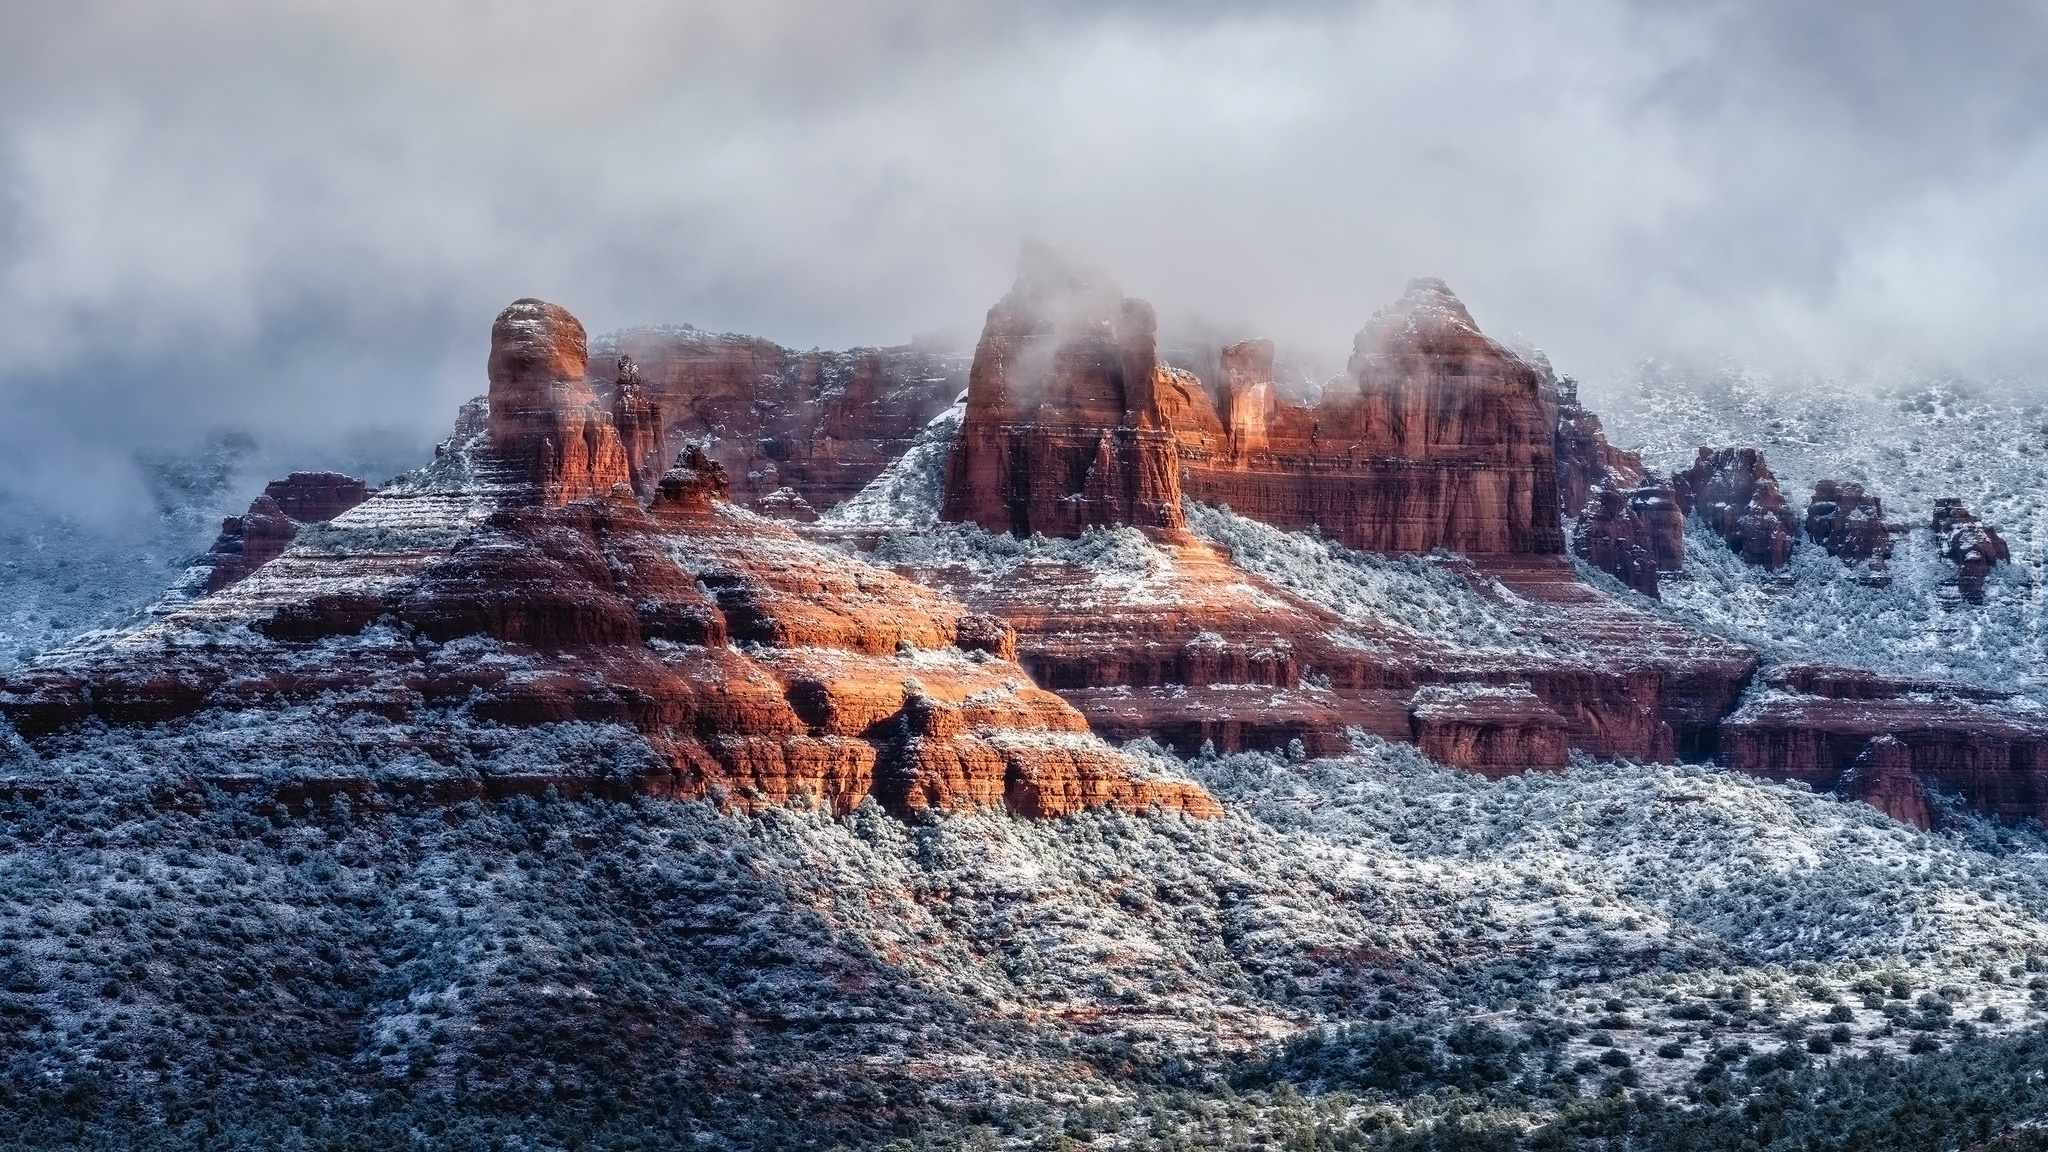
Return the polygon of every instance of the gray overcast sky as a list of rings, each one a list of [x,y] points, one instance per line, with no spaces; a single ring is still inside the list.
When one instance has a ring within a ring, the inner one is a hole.
[[[2040,373],[2048,352],[2048,6],[2038,3],[1526,2],[1243,3],[578,0],[0,0],[0,488],[115,493],[129,451],[229,423],[281,442],[377,423],[428,436],[480,389],[488,320],[510,298],[537,294],[569,306],[596,332],[630,323],[686,321],[807,346],[902,342],[915,330],[973,326],[1006,284],[1019,239],[1040,236],[1109,266],[1164,313],[1245,325],[1341,360],[1353,331],[1411,275],[1443,275],[1491,332],[1527,334],[1569,372],[1611,378],[1644,354],[1729,357],[1765,366]]]

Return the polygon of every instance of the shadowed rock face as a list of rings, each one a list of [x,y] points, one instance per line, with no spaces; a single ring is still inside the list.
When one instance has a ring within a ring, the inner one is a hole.
[[[802,520],[801,506],[820,512],[853,495],[910,447],[932,417],[945,410],[967,385],[968,357],[936,347],[918,345],[833,351],[788,349],[759,337],[710,333],[690,328],[635,328],[599,338],[604,364],[589,375],[594,391],[617,407],[620,375],[610,369],[618,356],[633,361],[639,394],[658,411],[660,434],[669,446],[698,441],[730,475],[733,502],[778,516],[791,509]],[[657,458],[651,478],[658,480],[665,458]],[[784,488],[792,494],[763,504]],[[626,439],[628,424],[620,419],[620,434]]]
[[[989,311],[970,375],[965,418],[948,460],[941,519],[977,524],[990,531],[1072,537],[1093,526],[1124,525],[1175,532],[1182,526],[1173,442],[1158,400],[1163,388],[1173,391],[1173,406],[1210,408],[1194,377],[1162,366],[1156,352],[1156,318],[1148,303],[1126,298],[1105,273],[1027,244],[1013,289]]]
[[[1796,525],[1793,513],[1763,455],[1754,448],[1700,448],[1694,466],[1672,477],[1678,506],[1686,513],[1697,515],[1748,563],[1775,571],[1788,563],[1795,540]]]
[[[608,412],[585,380],[586,340],[583,324],[561,306],[530,298],[513,302],[494,321],[489,359],[489,433],[495,455],[527,483],[538,503],[553,505],[609,493],[614,485],[634,486],[634,470]]]
[[[1438,547],[1470,554],[1557,554],[1563,551],[1555,459],[1556,402],[1537,369],[1482,334],[1459,299],[1438,279],[1417,279],[1400,300],[1379,311],[1357,336],[1346,374],[1332,383],[1315,406],[1290,405],[1279,399],[1271,379],[1271,344],[1256,340],[1224,349],[1219,416],[1198,389],[1171,397],[1182,413],[1172,414],[1184,494],[1287,529],[1315,527],[1351,548],[1388,553],[1425,553]]]
[[[1962,797],[1975,809],[2009,821],[2048,818],[2048,720],[2006,693],[1965,685],[1887,677],[1859,669],[1794,667],[1772,673],[1768,692],[1758,694],[1722,724],[1721,745],[1725,762],[1732,768],[1762,776],[1803,781],[1819,790],[1835,790],[1870,800],[1897,818],[1926,826],[1924,813],[1915,812],[1904,779],[1908,776],[1943,793]]]
[[[1912,751],[1904,742],[1890,735],[1882,735],[1870,741],[1837,785],[1843,795],[1869,803],[1895,820],[1924,829],[1930,828],[1934,821],[1934,811],[1923,784],[1914,773]]]
[[[644,502],[653,498],[655,487],[666,463],[665,448],[667,438],[661,407],[647,394],[637,365],[629,356],[622,354],[616,357],[616,370],[608,396],[614,425],[630,466],[635,494]]]
[[[1659,595],[1659,574],[1680,571],[1684,562],[1683,519],[1673,488],[1652,479],[1638,454],[1609,445],[1599,416],[1578,405],[1576,385],[1567,378],[1559,383],[1558,421],[1555,440],[1559,491],[1563,509],[1578,520],[1572,539],[1573,554],[1646,596]]]

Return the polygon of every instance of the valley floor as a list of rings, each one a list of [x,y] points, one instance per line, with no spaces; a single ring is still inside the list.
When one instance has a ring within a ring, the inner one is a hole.
[[[706,804],[533,802],[355,811],[345,801],[280,811],[260,789],[238,797],[180,793],[174,776],[53,759],[63,790],[7,800],[0,854],[0,1108],[10,1144],[142,1147],[834,1147],[908,1142],[935,1147],[1573,1146],[1619,1139],[1632,1146],[1959,1147],[2048,1112],[2041,1025],[2048,996],[2048,840],[1956,816],[1955,831],[1923,835],[1857,804],[1705,769],[1603,764],[1494,783],[1431,767],[1408,748],[1365,741],[1352,756],[1319,762],[1251,755],[1160,765],[1200,779],[1228,809],[1217,821],[1099,813],[1040,823],[989,813],[900,821],[871,806],[842,819],[799,807],[728,816]],[[118,737],[92,745],[94,758],[120,758]]]

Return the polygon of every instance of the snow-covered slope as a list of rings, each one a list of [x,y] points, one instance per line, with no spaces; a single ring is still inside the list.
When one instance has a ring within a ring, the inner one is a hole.
[[[1430,1036],[1473,1027],[1508,1044],[1499,1106],[1529,1125],[1612,1091],[1682,1104],[1749,1083],[1721,1052],[1784,1053],[1789,1064],[1938,1046],[2037,1025],[2048,925],[2043,842],[2023,832],[1921,835],[1856,804],[1704,770],[1599,766],[1493,784],[1426,765],[1406,748],[1369,742],[1351,757],[1314,763],[1248,755],[1187,765],[1229,808],[1222,820],[1098,813],[1043,823],[986,811],[902,823],[870,807],[840,819],[806,808],[723,815],[707,804],[526,803],[378,813],[337,800],[282,812],[257,793],[192,809],[156,800],[191,761],[112,780],[96,769],[121,751],[118,736],[47,764],[84,774],[38,799],[0,799],[9,831],[0,845],[0,1009],[13,1060],[0,1074],[16,1119],[47,1123],[64,1093],[97,1084],[100,1132],[146,1101],[174,1131],[238,1108],[249,1132],[302,1139],[326,1117],[391,1113],[460,1132],[510,1115],[592,1125],[593,1110],[720,1146],[785,1146],[995,1124],[1016,1148],[1149,1099],[1169,1128],[1199,1121],[1199,1101],[1155,1098],[1161,1082],[1211,1092],[1289,1039],[1362,1027]],[[570,724],[497,745],[504,755],[606,751],[629,733]],[[1427,1066],[1382,1105],[1413,1121],[1440,1107]]]
[[[1764,451],[1796,509],[1802,510],[1819,478],[1858,482],[1883,499],[1887,521],[1909,525],[1890,560],[1890,587],[1871,587],[1855,572],[1803,540],[1788,571],[1776,577],[1745,567],[1708,535],[1689,536],[1686,576],[1665,583],[1664,603],[1690,620],[1758,647],[1771,659],[1841,662],[1904,675],[1964,680],[2041,696],[2048,691],[2042,629],[2048,548],[2048,419],[2037,396],[2015,389],[1972,389],[1942,380],[1884,387],[1813,381],[1783,382],[1732,372],[1709,376],[1646,375],[1645,381],[1595,397],[1616,443],[1641,449],[1651,467],[1665,473],[1690,463],[1697,446],[1752,445]],[[1960,603],[1953,590],[1954,566],[1938,554],[1928,521],[1939,497],[1957,497],[2000,532],[2012,549],[2013,563],[1993,571],[1981,607]]]

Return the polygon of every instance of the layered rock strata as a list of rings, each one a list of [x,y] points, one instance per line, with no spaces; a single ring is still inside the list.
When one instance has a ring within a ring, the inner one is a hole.
[[[1003,657],[1015,644],[1007,628],[937,593],[800,538],[774,522],[733,507],[724,468],[694,446],[656,484],[650,505],[635,499],[621,439],[581,377],[580,325],[556,306],[521,300],[494,329],[490,403],[473,405],[428,470],[400,479],[297,543],[249,578],[101,646],[58,654],[0,679],[0,711],[24,738],[62,743],[89,721],[134,729],[137,742],[262,725],[265,741],[204,770],[224,778],[303,760],[378,786],[443,798],[544,791],[707,796],[740,808],[806,801],[846,812],[872,795],[896,812],[993,804],[1045,818],[1102,806],[1215,814],[1215,803],[1195,784],[1157,778],[1089,733],[1085,719]],[[621,733],[633,752],[591,759],[555,749],[564,732]],[[483,761],[471,750],[506,728],[534,733],[526,743]]]
[[[539,503],[557,506],[587,497],[608,495],[616,484],[632,489],[634,470],[611,417],[586,380],[587,354],[585,329],[575,317],[557,305],[527,297],[508,306],[494,321],[488,367],[490,383],[489,433],[494,455],[532,487]]]
[[[1145,528],[1164,559],[1131,596],[1104,595],[1104,576],[1081,561],[1050,559],[993,580],[974,566],[906,565],[902,570],[1016,626],[1020,661],[1112,738],[1152,736],[1181,750],[1302,747],[1312,753],[1340,752],[1353,728],[1400,740],[1423,740],[1446,762],[1492,774],[1562,764],[1569,749],[1653,758],[1706,754],[1714,727],[1756,666],[1753,654],[1631,610],[1583,587],[1560,558],[1558,395],[1548,373],[1485,337],[1442,281],[1417,280],[1358,335],[1348,373],[1314,407],[1288,404],[1272,383],[1273,345],[1254,339],[1219,349],[1215,402],[1193,376],[1158,365],[1149,309],[1126,299],[1105,274],[1027,247],[1015,288],[990,312],[971,378],[965,421],[948,459],[941,516],[996,532],[1074,537],[1097,525]],[[1178,533],[1183,496],[1288,530],[1314,528],[1347,547],[1389,553],[1455,549],[1476,558],[1467,579],[1556,643],[1483,652],[1387,622],[1345,617],[1294,596]],[[1644,502],[1625,530],[1644,543],[1637,581],[1653,590],[1657,566],[1679,558],[1676,505]],[[1640,479],[1641,463],[1606,448],[1601,483]],[[1528,590],[1509,593],[1496,569]],[[1590,633],[1597,647],[1561,637]]]
[[[1720,726],[1723,761],[1737,770],[1869,798],[1898,818],[1926,825],[1911,799],[1908,775],[1925,789],[1962,798],[1973,808],[2005,820],[2048,819],[2048,714],[2024,698],[1974,686],[1887,677],[1856,669],[1797,667],[1773,671],[1766,691],[1757,694]]]
[[[1417,594],[1448,576],[1491,607],[1500,635],[1465,636],[1422,629],[1360,603],[1343,615],[1233,563],[1228,547],[1204,543],[1150,544],[1142,569],[1056,548],[995,568],[945,559],[904,564],[897,570],[1014,626],[1019,661],[1036,680],[1082,711],[1096,732],[1116,741],[1150,736],[1184,753],[1299,747],[1310,756],[1342,753],[1354,729],[1397,741],[1422,743],[1433,759],[1493,776],[1561,765],[1568,750],[1666,761],[1712,754],[1717,721],[1734,706],[1757,665],[1753,652],[1626,606],[1584,585],[1561,557],[1533,557],[1518,565],[1413,560]]]
[[[1776,571],[1788,562],[1795,544],[1796,522],[1792,511],[1762,453],[1752,448],[1701,448],[1692,467],[1673,476],[1672,485],[1677,505],[1685,513],[1697,516],[1749,564]]]
[[[338,473],[318,472],[292,472],[288,477],[270,482],[243,516],[224,519],[221,533],[210,549],[206,591],[217,591],[239,581],[284,552],[304,525],[327,521],[365,501],[370,493],[364,481]]]
[[[1357,336],[1346,373],[1325,389],[1320,403],[1307,407],[1284,402],[1273,385],[1271,344],[1258,340],[1224,348],[1219,404],[1213,409],[1200,389],[1172,397],[1178,410],[1167,414],[1175,434],[1182,493],[1286,529],[1316,528],[1351,548],[1387,553],[1424,553],[1439,548],[1470,554],[1557,554],[1564,550],[1555,464],[1556,405],[1537,369],[1481,333],[1464,306],[1440,279],[1411,280],[1402,298],[1375,314]]]
[[[1958,567],[1958,591],[1968,601],[1981,602],[1984,595],[1984,585],[1995,565],[2011,561],[2009,547],[1991,526],[1982,522],[1955,497],[1936,500],[1931,519],[1931,525],[1937,545],[1944,556]]]

